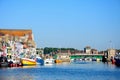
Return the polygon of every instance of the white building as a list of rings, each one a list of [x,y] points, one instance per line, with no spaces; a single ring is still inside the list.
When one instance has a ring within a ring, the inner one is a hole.
[[[116,50],[114,49],[110,49],[106,50],[108,51],[108,59],[109,61],[112,57],[113,59],[116,53]]]
[[[87,54],[91,54],[91,47],[90,46],[86,46],[84,49],[84,52]]]

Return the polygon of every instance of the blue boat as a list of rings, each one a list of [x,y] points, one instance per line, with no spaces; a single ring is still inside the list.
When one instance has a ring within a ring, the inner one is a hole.
[[[42,65],[44,65],[44,60],[40,57],[36,57],[36,60],[37,64]]]
[[[118,55],[117,53],[114,59],[115,59],[115,64],[116,66],[120,66],[120,52]]]

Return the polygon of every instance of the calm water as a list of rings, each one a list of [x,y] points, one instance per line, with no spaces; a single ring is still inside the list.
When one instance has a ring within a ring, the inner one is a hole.
[[[111,64],[105,64],[101,62],[97,63],[99,62],[91,62],[89,63],[84,63],[86,64],[80,63],[81,64],[66,63],[62,64],[48,65],[42,66],[30,67],[14,68],[1,68],[0,71],[0,80],[119,80],[120,78],[120,67],[117,67]]]

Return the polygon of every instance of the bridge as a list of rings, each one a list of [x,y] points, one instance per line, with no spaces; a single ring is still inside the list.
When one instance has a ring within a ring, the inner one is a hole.
[[[92,58],[100,59],[101,60],[104,54],[89,54],[83,53],[79,54],[75,53],[77,54],[71,54],[70,58],[72,59],[81,58],[89,58],[87,57]]]

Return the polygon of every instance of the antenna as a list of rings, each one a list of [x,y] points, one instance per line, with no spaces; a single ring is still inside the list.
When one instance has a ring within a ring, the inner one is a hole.
[[[110,44],[109,48],[112,49],[112,41],[110,39],[109,46]]]
[[[109,48],[112,49],[113,49],[113,44],[111,40],[109,42]]]

